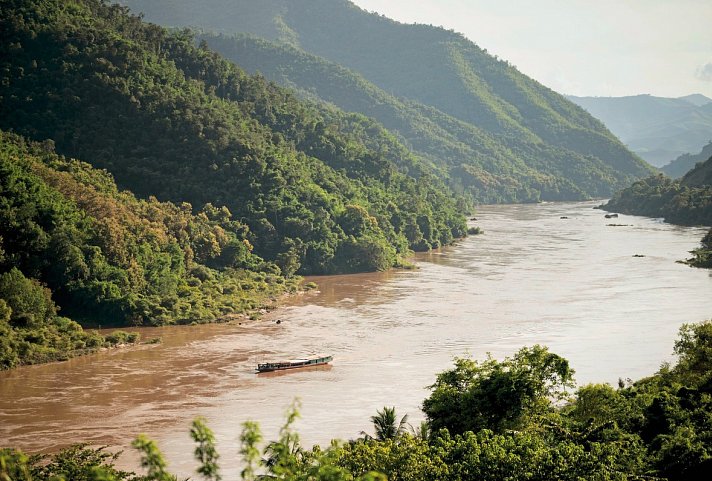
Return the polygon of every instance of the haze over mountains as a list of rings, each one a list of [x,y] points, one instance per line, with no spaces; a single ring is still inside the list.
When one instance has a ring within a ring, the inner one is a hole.
[[[427,25],[406,25],[364,11],[348,1],[305,0],[264,2],[213,0],[197,3],[186,0],[160,1],[124,0],[135,12],[144,12],[147,20],[171,27],[190,26],[227,35],[220,38],[205,32],[206,43],[251,71],[259,70],[271,79],[330,102],[342,108],[374,117],[422,157],[431,163],[451,188],[481,202],[576,199],[606,196],[650,171],[649,167],[629,152],[600,122],[563,97],[522,74],[505,61],[495,58],[460,34]],[[277,44],[248,37],[228,38],[245,32]]]
[[[698,164],[698,163],[707,161],[708,159],[712,158],[712,140],[706,145],[705,145],[699,153],[694,153],[684,154],[662,167],[661,170],[666,174],[673,178],[681,178]]]
[[[699,93],[678,98],[668,98],[645,95],[622,97],[583,97],[567,96],[572,100],[598,118],[634,152],[653,165],[660,167],[687,153],[698,153],[712,138],[712,100]]]

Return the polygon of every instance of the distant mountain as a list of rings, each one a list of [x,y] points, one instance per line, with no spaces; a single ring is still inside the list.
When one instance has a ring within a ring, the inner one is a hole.
[[[365,11],[345,0],[209,0],[198,3],[187,0],[124,0],[135,12],[144,12],[147,19],[168,26],[191,26],[228,35],[204,37],[209,45],[250,70],[261,70],[267,77],[347,109],[373,116],[432,163],[452,188],[481,201],[523,201],[573,199],[607,195],[651,171],[648,166],[629,152],[601,123],[562,96],[528,78],[506,62],[492,56],[461,35],[432,26],[405,25]],[[270,44],[245,37],[228,38],[237,33],[249,33],[280,44]]]
[[[712,100],[700,94],[695,94],[677,98],[667,98],[644,95],[621,97],[567,97],[598,118],[633,151],[652,164],[659,167],[664,165],[681,155],[698,151],[712,139]]]
[[[692,94],[678,98],[681,100],[684,100],[697,106],[702,106],[707,104],[712,103],[712,99],[709,98],[701,94]]]
[[[712,141],[706,145],[699,154],[683,154],[673,161],[661,168],[663,172],[673,178],[681,178],[688,172],[695,167],[696,163],[703,162],[712,157]]]

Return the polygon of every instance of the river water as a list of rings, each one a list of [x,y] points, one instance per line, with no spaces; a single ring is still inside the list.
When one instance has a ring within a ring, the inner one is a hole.
[[[589,202],[481,207],[475,223],[486,231],[445,249],[416,257],[417,269],[370,274],[314,278],[320,291],[290,298],[283,307],[260,321],[239,324],[143,329],[143,338],[161,336],[164,343],[109,351],[56,364],[26,367],[0,374],[0,445],[17,446],[27,451],[54,450],[80,440],[124,448],[138,432],[156,439],[174,471],[187,476],[195,467],[190,460],[193,447],[188,437],[189,423],[195,416],[204,416],[216,434],[227,478],[238,478],[237,441],[244,420],[259,420],[267,439],[275,439],[287,406],[296,398],[300,398],[302,418],[296,425],[305,444],[326,443],[332,438],[351,439],[370,429],[369,417],[384,406],[395,406],[399,415],[408,414],[414,425],[423,417],[418,409],[437,373],[451,366],[454,355],[482,358],[489,352],[498,359],[526,345],[542,344],[571,361],[579,384],[594,382],[616,383],[619,378],[638,378],[654,373],[663,361],[672,360],[672,347],[679,325],[712,317],[709,301],[712,290],[711,272],[675,263],[698,245],[705,229],[671,226],[658,220],[630,216],[608,219]],[[277,358],[290,358],[322,353],[335,355],[332,366],[268,375],[255,375],[256,362]],[[129,448],[121,464],[128,466],[136,461]]]

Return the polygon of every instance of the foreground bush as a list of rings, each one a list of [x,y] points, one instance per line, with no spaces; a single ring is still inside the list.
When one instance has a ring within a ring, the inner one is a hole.
[[[240,453],[243,459],[242,480],[391,481],[469,480],[498,481],[594,480],[599,481],[647,480],[694,481],[708,479],[712,464],[712,321],[683,326],[673,349],[678,358],[676,365],[663,365],[656,374],[633,383],[621,383],[617,388],[594,384],[581,387],[573,396],[565,393],[573,374],[566,360],[540,346],[521,349],[516,355],[501,362],[488,357],[483,363],[458,358],[455,368],[441,373],[432,388],[434,393],[424,402],[428,422],[417,429],[406,429],[406,417],[398,418],[394,408],[385,407],[371,418],[376,436],[367,435],[345,443],[333,441],[327,449],[316,446],[306,450],[291,427],[298,414],[296,408],[291,408],[278,440],[261,447],[262,436],[256,423],[245,422],[240,440]],[[175,481],[156,444],[140,435],[132,445],[141,452],[144,475],[119,471],[113,466],[117,456],[81,444],[51,457],[30,456],[8,449],[0,451],[0,481]],[[222,479],[214,437],[201,418],[194,421],[190,434],[196,445],[197,472],[203,479],[217,481]],[[553,399],[567,399],[567,403],[552,403]],[[446,404],[453,410],[435,409]]]

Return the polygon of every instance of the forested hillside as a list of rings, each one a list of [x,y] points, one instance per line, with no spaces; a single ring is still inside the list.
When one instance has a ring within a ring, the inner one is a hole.
[[[675,179],[683,177],[688,172],[694,168],[698,163],[703,162],[711,157],[712,157],[712,140],[697,154],[686,153],[680,156],[668,164],[662,167],[661,170],[662,171],[669,176]]]
[[[252,246],[244,237],[248,228],[233,219],[228,210],[207,204],[194,216],[190,205],[137,199],[129,192],[118,190],[110,175],[81,162],[55,155],[51,140],[40,144],[28,144],[19,136],[0,132],[0,330],[3,334],[0,367],[65,357],[73,351],[100,347],[103,342],[101,336],[87,334],[75,323],[56,314],[94,325],[158,325],[172,323],[206,322],[231,313],[247,313],[261,306],[270,298],[295,289],[296,283],[279,275],[279,268],[252,254]]]
[[[661,174],[637,181],[631,186],[615,194],[611,200],[602,207],[606,210],[653,217],[664,217],[667,222],[684,225],[699,225],[712,226],[712,157],[703,163],[699,163],[681,179],[673,180]],[[694,257],[688,261],[694,266],[712,268],[712,230],[703,238],[701,247],[693,252]]]
[[[440,167],[450,185],[481,201],[522,201],[576,199],[607,195],[652,171],[647,165],[629,152],[602,124],[573,103],[518,72],[512,65],[493,57],[459,34],[430,26],[401,24],[362,10],[347,1],[307,0],[265,2],[212,0],[198,4],[184,0],[164,1],[124,0],[133,10],[145,12],[147,19],[169,26],[193,26],[226,34],[246,32],[283,43],[275,46],[247,38],[210,37],[207,42],[240,64],[262,71],[270,78],[309,92],[341,107],[372,115]]]
[[[698,165],[679,180],[673,180],[661,174],[638,181],[630,187],[619,192],[605,205],[606,209],[635,214],[656,217],[664,217],[668,222],[685,225],[712,225],[712,157],[705,162]]]
[[[3,41],[0,46],[0,127],[37,140],[53,139],[58,152],[109,170],[121,188],[127,188],[142,197],[190,203],[195,214],[207,203],[230,211],[233,219],[224,229],[227,233],[252,244],[255,254],[277,263],[282,274],[341,272],[384,269],[396,264],[409,249],[422,250],[446,244],[465,234],[465,222],[452,195],[431,170],[377,123],[359,114],[346,114],[334,108],[304,101],[258,76],[251,76],[204,47],[197,47],[191,34],[183,31],[172,33],[128,14],[127,8],[107,5],[98,0],[13,0],[4,3],[0,20]]]
[[[585,191],[596,188],[591,184],[585,186],[560,171],[543,171],[529,166],[520,157],[485,130],[418,102],[394,96],[379,88],[354,71],[285,44],[276,44],[251,36],[217,36],[204,33],[199,36],[212,48],[251,71],[257,71],[274,81],[298,89],[305,96],[330,102],[347,111],[359,112],[376,119],[393,132],[424,159],[428,159],[451,188],[480,202],[523,201],[527,202],[541,199],[586,197]],[[568,172],[574,178],[576,173]]]

